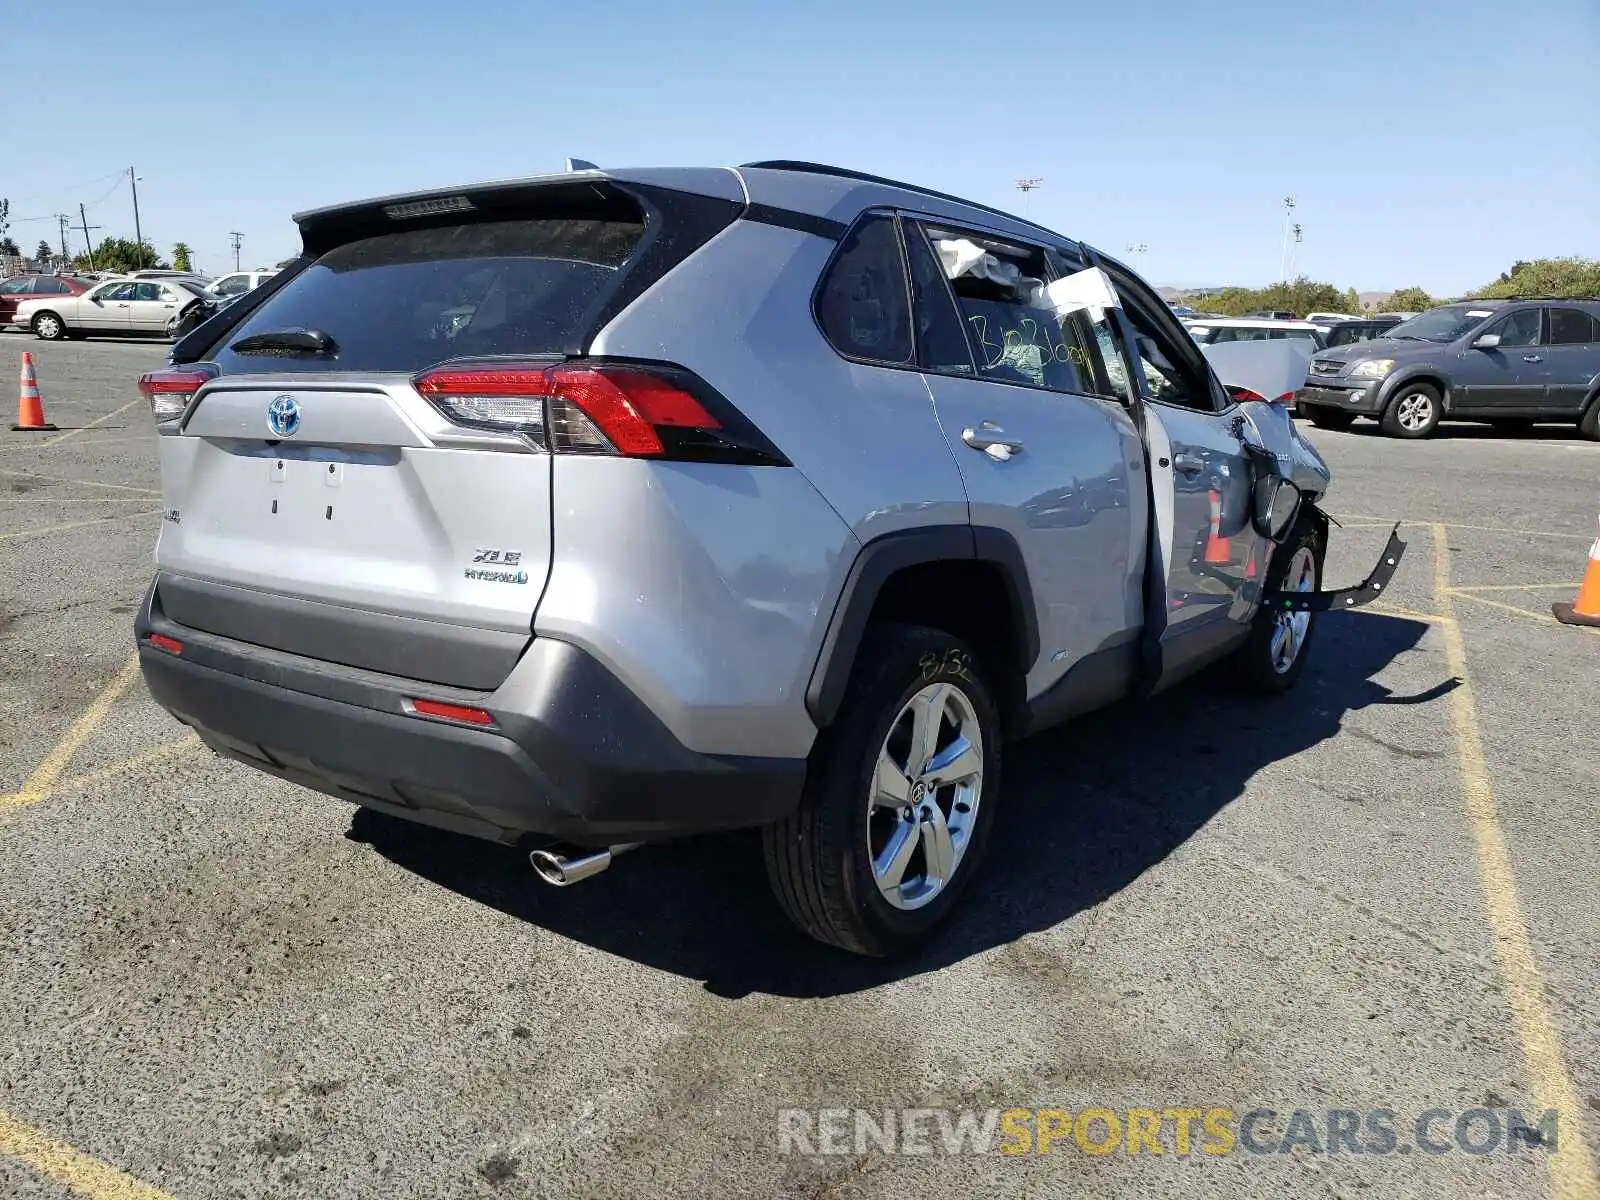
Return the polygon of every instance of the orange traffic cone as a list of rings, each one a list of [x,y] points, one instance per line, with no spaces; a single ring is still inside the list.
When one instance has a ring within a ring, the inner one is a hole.
[[[17,423],[12,426],[12,431],[56,431],[58,427],[45,421],[41,395],[38,386],[31,352],[23,352],[22,359],[18,415]]]
[[[1209,493],[1210,509],[1210,523],[1203,557],[1203,561],[1208,564],[1219,564],[1231,561],[1231,553],[1228,539],[1220,536],[1221,510],[1220,495],[1212,489]]]
[[[1569,604],[1562,602],[1552,605],[1552,612],[1558,620],[1567,624],[1594,627],[1600,627],[1600,534],[1590,548],[1585,574],[1574,602]]]

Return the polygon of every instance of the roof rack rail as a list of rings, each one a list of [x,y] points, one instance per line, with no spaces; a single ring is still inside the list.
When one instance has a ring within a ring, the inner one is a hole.
[[[1552,303],[1568,302],[1589,303],[1600,303],[1600,297],[1590,296],[1564,296],[1560,297],[1541,295],[1513,295],[1515,296],[1487,297],[1465,301],[1461,303],[1475,303],[1536,301]]]
[[[1036,222],[1007,211],[919,185],[841,167],[797,160],[777,160],[758,161],[740,164],[742,169],[766,169],[815,174],[848,179],[891,187],[951,202],[995,215],[1041,231],[1055,238],[1076,244],[1075,240]]]

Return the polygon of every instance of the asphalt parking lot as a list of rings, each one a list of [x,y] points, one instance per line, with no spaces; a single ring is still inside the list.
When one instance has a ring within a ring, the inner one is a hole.
[[[1332,584],[1356,581],[1399,519],[1410,550],[1382,605],[1324,619],[1300,690],[1273,704],[1239,697],[1212,678],[1034,739],[1016,752],[984,887],[925,960],[889,965],[846,959],[800,939],[775,911],[750,837],[708,839],[639,851],[580,888],[549,890],[510,851],[386,821],[213,758],[145,695],[132,664],[131,616],[150,574],[160,492],[154,437],[133,381],[166,347],[112,342],[50,344],[0,336],[0,379],[15,380],[21,351],[33,351],[53,434],[0,434],[0,1195],[112,1198],[656,1196],[1593,1196],[1600,1134],[1600,733],[1600,633],[1557,625],[1548,605],[1575,593],[1600,506],[1600,448],[1556,427],[1512,439],[1465,427],[1420,444],[1380,439],[1374,426],[1312,436],[1335,468]],[[1283,1144],[1295,1109],[1315,1114],[1321,1151],[1204,1153],[1092,1152],[1070,1134],[1044,1154],[780,1153],[780,1109],[1272,1110],[1254,1144]],[[1440,1145],[1468,1110],[1539,1112],[1561,1108],[1555,1152],[1538,1133],[1408,1153],[1415,1118],[1437,1108]],[[1329,1153],[1327,1110],[1393,1110],[1404,1150]]]

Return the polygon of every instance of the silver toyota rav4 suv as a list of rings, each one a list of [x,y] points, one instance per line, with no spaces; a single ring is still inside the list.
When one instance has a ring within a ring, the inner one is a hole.
[[[1235,401],[1158,296],[1124,266],[1040,226],[936,192],[812,163],[766,162],[733,169],[586,170],[352,203],[298,215],[305,250],[293,264],[189,333],[141,384],[160,432],[165,518],[135,636],[150,693],[218,752],[301,785],[398,817],[523,848],[547,882],[574,883],[638,844],[696,832],[762,826],[768,872],[781,906],[811,936],[863,954],[903,952],[931,933],[975,875],[998,805],[1006,744],[1118,697],[1152,693],[1222,657],[1265,690],[1284,691],[1303,669],[1316,612],[1374,596],[1400,556],[1397,536],[1371,579],[1345,592],[1320,592],[1328,469],[1279,405]]]

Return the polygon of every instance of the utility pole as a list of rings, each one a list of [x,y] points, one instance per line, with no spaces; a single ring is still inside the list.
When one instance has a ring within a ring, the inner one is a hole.
[[[1015,185],[1023,196],[1023,216],[1027,216],[1029,193],[1039,187],[1043,182],[1042,178],[1032,177],[1030,178],[1020,178],[1015,181]]]
[[[137,179],[134,168],[130,166],[128,171],[132,193],[132,198],[136,235],[136,245],[142,247],[143,245],[139,214],[137,190]]]
[[[65,265],[69,259],[67,247],[67,230],[70,224],[70,217],[64,213],[54,214],[58,222],[58,228],[62,261]]]
[[[1298,222],[1292,225],[1293,241],[1296,246],[1301,244],[1303,240],[1302,234],[1304,229]],[[1290,260],[1292,266],[1294,254],[1292,252]]]
[[[89,237],[90,228],[98,229],[102,227],[98,225],[91,227],[87,224],[84,204],[80,203],[80,220],[90,264],[91,271],[96,270],[96,266],[92,244]]]
[[[1286,285],[1287,281],[1289,250],[1289,241],[1291,229],[1290,222],[1290,217],[1295,206],[1295,198],[1291,195],[1283,197],[1285,217],[1282,264],[1280,274],[1280,283]]]
[[[242,233],[235,231],[230,231],[230,237],[235,259],[235,271],[240,270],[240,247],[243,235]]]

